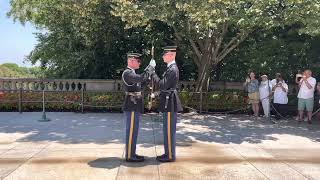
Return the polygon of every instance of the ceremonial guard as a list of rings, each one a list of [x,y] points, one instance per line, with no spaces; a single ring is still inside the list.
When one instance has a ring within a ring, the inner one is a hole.
[[[150,63],[149,65],[142,74],[136,74],[135,70],[139,69],[141,61],[140,60],[141,54],[137,53],[128,53],[127,58],[127,69],[123,72],[122,77],[123,84],[125,93],[125,100],[123,106],[123,110],[126,116],[126,154],[125,152],[126,161],[131,162],[140,162],[144,161],[144,157],[136,154],[136,147],[139,125],[139,118],[141,112],[142,114],[144,110],[143,99],[142,86],[147,83],[148,80],[155,67],[155,62],[154,64]]]
[[[159,92],[154,93],[152,96],[159,96],[160,100],[159,107],[159,111],[163,113],[163,125],[164,143],[164,147],[165,153],[162,155],[157,157],[156,159],[161,162],[171,162],[175,161],[176,157],[176,133],[177,113],[183,110],[178,96],[177,89],[179,78],[179,70],[175,61],[176,53],[176,46],[168,46],[163,48],[164,52],[162,57],[164,62],[167,64],[167,68],[161,80],[155,72],[151,76],[156,86],[158,86]]]

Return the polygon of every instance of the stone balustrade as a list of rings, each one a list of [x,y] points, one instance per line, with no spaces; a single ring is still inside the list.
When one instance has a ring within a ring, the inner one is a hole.
[[[71,79],[22,79],[4,78],[0,78],[0,90],[4,90],[11,91],[20,90],[20,88],[25,91],[40,91],[44,90],[49,91],[83,91],[81,90],[90,91],[122,91],[122,84],[121,80],[105,80]],[[191,91],[195,90],[196,85],[195,82],[183,82],[181,81],[178,88],[181,90],[186,90]]]
[[[0,78],[0,91],[3,90],[11,91],[20,90],[20,88],[25,91],[40,91],[44,90],[49,91],[83,91],[81,90],[88,91],[123,91],[121,80],[105,80],[83,79],[20,79],[4,78]],[[234,89],[243,90],[242,82],[211,82],[209,87],[209,91],[219,89],[219,90],[228,89]],[[180,81],[178,86],[178,90],[182,92],[182,90],[194,92],[196,88],[196,81]],[[296,92],[296,85],[289,85],[289,92]]]
[[[85,90],[86,86],[86,82],[85,80],[69,79],[21,79],[13,79],[9,78],[11,79],[0,79],[0,90],[11,90],[13,91],[23,89],[21,90],[28,91],[43,91],[41,90],[50,91],[80,91]]]

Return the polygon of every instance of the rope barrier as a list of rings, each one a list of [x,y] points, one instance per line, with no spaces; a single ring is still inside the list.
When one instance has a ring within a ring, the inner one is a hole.
[[[248,110],[249,108],[249,106],[246,107],[234,110],[227,111],[215,112],[206,111],[202,111],[203,112],[207,114],[227,114],[237,112],[243,110]],[[186,106],[182,106],[185,108],[190,109],[194,111],[200,111],[200,110],[195,109],[191,107]]]
[[[204,113],[209,114],[226,114],[233,113],[246,110],[249,110],[250,106],[248,105],[245,107],[233,110],[216,112],[205,111],[201,111]],[[103,108],[120,108],[123,106],[121,105],[97,105],[83,104],[83,107]],[[77,101],[71,101],[66,100],[62,101],[44,101],[47,103],[64,103],[75,104],[79,106],[82,106],[82,103]],[[275,113],[277,113],[281,118],[286,119],[274,106],[273,103],[270,102],[270,104]],[[18,103],[18,101],[9,100],[5,101],[1,100],[0,103]],[[42,101],[20,101],[23,103],[42,103]],[[199,112],[200,110],[187,106],[183,106],[184,108]],[[312,116],[315,116],[319,111],[320,113],[320,108],[317,109],[317,110],[313,112]],[[270,97],[268,95],[267,97],[258,100],[260,100],[269,99]],[[247,98],[247,100],[257,100],[255,99]],[[197,92],[191,92],[194,93],[199,93]]]
[[[121,105],[107,106],[108,105],[102,106],[104,105],[90,105],[86,104],[88,105],[85,104],[82,106],[87,107],[91,107],[106,108],[120,108],[123,106]],[[81,103],[80,102],[79,106],[83,105]]]

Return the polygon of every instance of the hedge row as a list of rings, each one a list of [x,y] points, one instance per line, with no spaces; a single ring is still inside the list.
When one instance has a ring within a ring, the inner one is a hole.
[[[245,92],[237,90],[226,90],[224,91],[215,91],[207,93],[202,93],[202,107],[203,111],[210,111],[214,112],[221,111],[232,111],[242,109],[240,112],[244,112],[247,106],[248,97]],[[84,97],[84,110],[87,111],[108,111],[106,112],[115,111],[120,112],[124,96],[124,92],[85,92]],[[60,102],[46,102],[46,108],[49,111],[81,111],[81,101],[82,99],[81,92],[46,92],[45,97],[46,101],[62,101]],[[178,94],[186,111],[193,109],[199,110],[201,105],[201,94],[198,93],[182,91]],[[18,111],[18,102],[2,102],[5,101],[18,101],[20,95],[16,92],[6,92],[0,96],[0,111]],[[42,111],[42,102],[22,102],[22,111]],[[42,101],[42,92],[23,92],[22,97],[22,101]],[[290,96],[289,104],[293,105],[297,103],[295,96]],[[145,107],[147,107],[148,101],[147,96],[145,96]],[[156,100],[152,106],[156,107],[158,102]]]

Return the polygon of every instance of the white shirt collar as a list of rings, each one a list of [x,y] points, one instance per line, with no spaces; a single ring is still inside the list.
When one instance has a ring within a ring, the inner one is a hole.
[[[174,59],[172,62],[171,60],[171,62],[167,64],[167,68],[168,67],[173,64],[176,63]]]
[[[128,68],[134,72],[135,72],[135,70],[128,66],[127,68]]]

